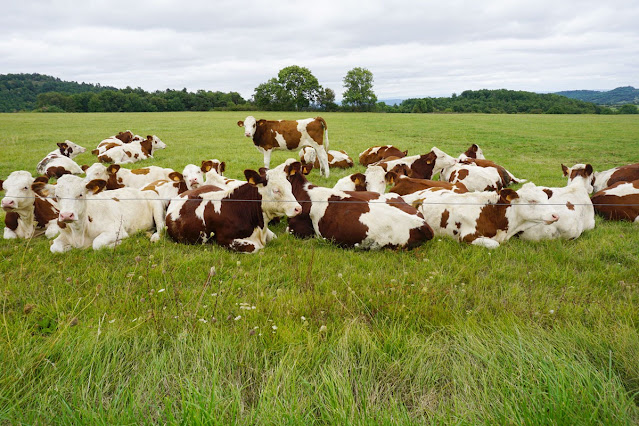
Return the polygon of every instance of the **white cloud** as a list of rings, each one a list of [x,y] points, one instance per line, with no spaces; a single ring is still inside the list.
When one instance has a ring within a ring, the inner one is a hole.
[[[343,76],[354,66],[366,67],[374,73],[377,98],[420,96],[444,96],[467,89],[504,88],[545,92],[570,89],[610,89],[622,85],[639,85],[636,71],[639,67],[639,5],[633,2],[557,1],[543,0],[535,2],[496,0],[481,2],[368,1],[333,0],[317,3],[275,0],[268,3],[253,1],[99,1],[80,6],[74,1],[35,1],[6,4],[0,19],[0,69],[4,72],[39,72],[66,79],[118,86],[139,86],[147,90],[174,88],[238,91],[248,99],[259,84],[276,75],[278,70],[292,64],[308,67],[325,87],[330,87],[341,97]]]

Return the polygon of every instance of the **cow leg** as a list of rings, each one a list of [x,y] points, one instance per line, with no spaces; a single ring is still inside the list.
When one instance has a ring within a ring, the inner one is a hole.
[[[268,169],[270,168],[270,162],[272,150],[264,150],[264,167]]]
[[[18,237],[15,231],[12,230],[7,227],[5,227],[4,230],[3,238],[6,239],[15,239]]]
[[[228,248],[234,251],[244,253],[255,253],[264,247],[260,242],[249,239],[233,239],[229,245]]]
[[[72,246],[67,242],[65,237],[63,236],[65,235],[60,235],[54,240],[52,246],[51,244],[50,251],[53,253],[63,253],[68,251],[72,249]]]
[[[329,172],[328,157],[327,152],[323,146],[320,145],[315,147],[315,149],[320,165],[320,170],[321,174],[325,177],[329,177],[330,171]]]
[[[49,221],[46,227],[45,236],[49,239],[51,239],[57,236],[61,231],[61,230],[57,223],[57,219],[56,219]]]
[[[97,250],[101,249],[105,247],[112,248],[116,247],[121,241],[129,236],[127,232],[121,229],[117,232],[105,232],[97,236],[94,240],[92,246],[93,250]]]
[[[496,241],[492,239],[485,237],[480,237],[476,239],[470,244],[482,246],[489,249],[493,249],[498,248],[500,244]]]
[[[153,212],[154,220],[156,227],[156,232],[151,236],[150,241],[152,242],[156,242],[160,240],[161,236],[164,231],[166,227],[165,222],[165,214],[163,205],[162,201],[158,200],[156,201],[154,200],[150,202],[153,203]]]

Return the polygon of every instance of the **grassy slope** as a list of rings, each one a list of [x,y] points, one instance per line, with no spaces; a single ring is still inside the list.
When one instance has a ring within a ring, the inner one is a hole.
[[[399,422],[631,423],[639,420],[639,335],[638,228],[631,224],[597,221],[597,228],[577,240],[536,243],[513,240],[494,251],[437,239],[411,252],[342,250],[318,240],[300,241],[283,234],[284,223],[273,228],[280,237],[256,256],[242,256],[211,246],[180,246],[166,239],[153,247],[143,235],[126,240],[116,251],[73,251],[60,257],[49,254],[47,240],[0,242],[2,322],[0,326],[0,420],[25,423],[72,422],[132,423],[136,422],[294,423],[314,421],[348,423]],[[639,118],[627,116],[541,116],[326,114],[332,149],[344,149],[354,157],[369,145],[392,143],[412,153],[427,152],[433,144],[455,156],[473,142],[480,144],[487,156],[509,168],[515,175],[546,185],[564,185],[559,163],[591,162],[597,170],[638,161]],[[177,168],[209,157],[227,161],[229,177],[241,177],[243,168],[260,168],[262,159],[235,124],[242,113],[178,113],[170,114],[0,114],[0,177],[15,169],[30,169],[59,141],[69,139],[91,149],[103,137],[128,128],[140,134],[157,134],[170,146],[145,163]],[[313,172],[311,181],[329,185],[349,172],[334,172],[328,180]],[[264,118],[296,118],[293,114],[267,113]],[[287,153],[274,153],[272,165],[288,157]],[[77,161],[88,164],[93,158],[85,153]],[[214,266],[217,273],[207,282],[208,270]]]

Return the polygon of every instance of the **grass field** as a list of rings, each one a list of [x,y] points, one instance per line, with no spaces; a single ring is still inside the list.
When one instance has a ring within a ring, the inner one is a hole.
[[[128,424],[135,423],[230,424],[331,423],[342,424],[405,423],[626,424],[639,422],[639,226],[627,223],[604,222],[597,217],[597,227],[574,241],[529,242],[512,239],[494,251],[437,238],[414,250],[369,252],[340,249],[320,240],[298,240],[284,234],[284,222],[272,228],[279,237],[256,255],[237,255],[215,246],[179,246],[167,238],[153,246],[143,234],[126,240],[116,250],[77,250],[53,256],[44,237],[28,241],[0,241],[2,320],[0,326],[0,423]],[[618,116],[334,114],[323,114],[329,125],[330,149],[344,149],[353,157],[369,146],[391,143],[416,155],[437,146],[455,157],[472,143],[480,144],[486,155],[519,176],[547,186],[564,186],[560,165],[589,162],[598,170],[639,161],[639,117]],[[65,138],[91,149],[103,138],[123,130],[158,135],[169,147],[141,164],[178,168],[213,157],[227,162],[227,176],[240,178],[245,168],[260,168],[263,159],[235,123],[246,116],[242,113],[136,113],[127,114],[0,114],[0,179],[21,168],[35,173],[36,163]],[[327,186],[350,172],[333,172],[327,180],[313,170],[309,180]],[[306,118],[307,114],[262,113],[263,118]],[[290,156],[280,151],[273,155],[272,166]],[[94,162],[87,152],[76,159],[81,164]]]

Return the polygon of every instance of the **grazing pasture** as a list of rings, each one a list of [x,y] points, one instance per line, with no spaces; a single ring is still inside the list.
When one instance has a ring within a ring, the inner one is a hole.
[[[141,233],[125,240],[114,250],[75,250],[54,256],[46,239],[0,241],[0,423],[278,423],[526,423],[531,424],[638,423],[639,417],[639,227],[635,224],[597,220],[595,229],[572,241],[525,241],[513,238],[494,251],[438,237],[411,251],[347,251],[320,239],[300,240],[284,233],[285,221],[270,228],[279,236],[256,255],[235,254],[215,245],[195,246],[176,244],[166,236],[154,245]],[[344,150],[353,158],[370,146],[392,144],[413,155],[428,152],[434,145],[455,157],[476,142],[487,157],[520,177],[544,186],[565,186],[560,164],[591,163],[597,171],[639,161],[639,116],[363,114],[322,114],[328,125],[331,149]],[[226,176],[241,179],[245,168],[259,169],[264,158],[236,125],[245,113],[182,113],[72,114],[0,114],[0,179],[21,168],[35,173],[36,163],[66,138],[89,149],[74,159],[84,165],[96,160],[89,152],[104,138],[129,128],[140,135],[157,134],[168,146],[133,167],[154,165],[182,170],[185,165],[214,157],[226,162]],[[359,165],[347,170],[333,169],[328,179],[315,170],[307,177],[315,184],[332,187],[339,178],[364,169]],[[281,119],[308,118],[313,113],[255,113],[256,118]],[[272,167],[297,153],[273,152]]]

